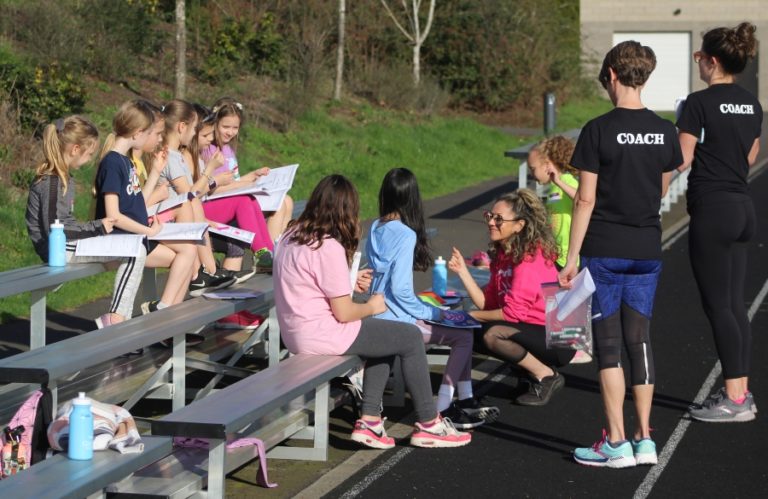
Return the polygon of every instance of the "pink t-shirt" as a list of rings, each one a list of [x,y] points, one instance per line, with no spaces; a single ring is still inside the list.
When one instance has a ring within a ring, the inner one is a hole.
[[[239,166],[233,149],[227,144],[226,144],[221,147],[221,152],[225,160],[223,165],[217,168],[214,172],[215,175],[225,172],[229,170],[233,171],[233,175],[236,181],[239,179]],[[210,144],[209,146],[201,151],[200,155],[203,160],[207,162],[219,149],[215,144]]]
[[[356,339],[361,324],[359,320],[346,323],[339,322],[332,313],[329,299],[352,294],[349,278],[349,270],[344,249],[335,239],[327,238],[319,248],[287,242],[288,233],[281,240],[276,248],[273,267],[274,299],[283,342],[290,352],[325,355],[340,355],[345,353]]]

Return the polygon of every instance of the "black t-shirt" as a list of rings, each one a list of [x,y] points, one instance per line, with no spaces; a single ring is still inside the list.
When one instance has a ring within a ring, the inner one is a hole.
[[[759,102],[750,92],[735,84],[716,84],[688,96],[677,124],[681,131],[691,134],[699,139],[695,148],[687,195],[689,205],[702,198],[705,194],[717,191],[744,193],[748,192],[747,176],[749,168],[747,158],[755,139],[760,136],[763,112]]]
[[[683,161],[676,130],[673,124],[647,109],[616,108],[611,111],[588,122],[581,132],[571,162],[577,169],[598,174],[596,201],[581,252],[583,256],[637,259],[656,259],[661,257],[661,228],[659,216],[662,184],[662,172],[674,171]]]

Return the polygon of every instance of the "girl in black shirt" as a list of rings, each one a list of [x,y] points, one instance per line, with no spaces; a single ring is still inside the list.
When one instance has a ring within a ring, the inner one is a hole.
[[[758,153],[762,119],[762,110],[758,100],[750,93],[735,83],[735,76],[743,71],[749,57],[754,57],[756,48],[755,25],[743,23],[735,28],[716,28],[704,34],[701,49],[692,54],[699,68],[700,77],[709,87],[688,97],[678,122],[679,138],[684,157],[681,171],[691,166],[687,197],[690,219],[689,254],[704,309],[712,327],[726,385],[713,394],[700,406],[692,406],[689,413],[694,419],[710,422],[737,422],[754,420],[756,411],[753,398],[748,389],[748,378],[751,350],[751,331],[743,294],[747,262],[747,244],[754,235],[756,223],[754,209],[748,190],[747,174]]]

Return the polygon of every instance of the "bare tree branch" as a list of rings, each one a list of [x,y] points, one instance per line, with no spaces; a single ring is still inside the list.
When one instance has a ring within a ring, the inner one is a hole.
[[[400,23],[396,17],[391,10],[389,6],[385,0],[380,0],[385,9],[387,13],[393,21],[397,27],[406,37],[410,42],[416,42],[412,36]],[[402,1],[405,2],[405,0]]]

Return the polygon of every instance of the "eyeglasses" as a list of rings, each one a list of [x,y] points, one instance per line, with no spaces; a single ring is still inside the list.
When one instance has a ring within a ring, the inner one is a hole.
[[[514,222],[522,219],[519,217],[511,219],[505,219],[499,214],[495,214],[489,211],[483,211],[483,217],[486,223],[490,222],[492,220],[497,227],[500,227],[505,222]]]
[[[702,59],[706,59],[710,57],[702,51],[700,51],[700,50],[693,53],[693,59],[696,64],[698,64]]]

